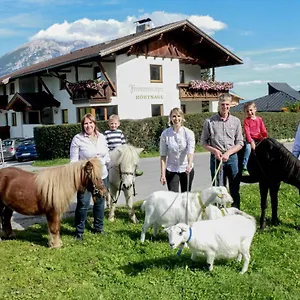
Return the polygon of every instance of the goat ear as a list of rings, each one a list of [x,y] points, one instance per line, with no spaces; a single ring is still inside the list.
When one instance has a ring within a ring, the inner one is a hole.
[[[169,233],[170,231],[170,227],[166,227],[168,228],[164,228],[163,231]]]
[[[144,149],[145,148],[138,148],[137,151],[139,155]]]

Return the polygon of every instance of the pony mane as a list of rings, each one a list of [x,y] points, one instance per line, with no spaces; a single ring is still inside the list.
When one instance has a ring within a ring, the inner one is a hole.
[[[139,153],[136,147],[133,146],[128,144],[124,144],[116,148],[112,151],[110,156],[113,164],[116,165],[121,165],[121,164],[126,166],[133,165],[137,165],[139,161]]]
[[[84,167],[88,161],[92,164],[93,168],[92,177],[93,183],[95,180],[95,178],[101,176],[102,170],[100,161],[96,158],[88,160],[83,160],[65,165],[57,167],[50,168],[39,172],[35,175],[35,179],[38,193],[42,196],[42,204],[46,207],[54,207],[58,213],[63,214],[66,210],[72,201],[75,194],[79,189],[85,185],[85,180]]]
[[[273,138],[264,139],[258,147],[263,157],[261,162],[262,164],[273,162],[278,166],[278,174],[284,175],[284,177],[288,177],[294,173],[300,174],[300,162],[284,145]],[[273,174],[274,177],[277,174]]]

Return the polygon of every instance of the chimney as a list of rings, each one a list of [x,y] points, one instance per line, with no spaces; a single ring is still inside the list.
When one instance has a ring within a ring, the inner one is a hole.
[[[136,33],[144,32],[145,31],[151,29],[151,24],[152,20],[149,18],[145,19],[139,20],[133,23],[137,24],[136,25]]]

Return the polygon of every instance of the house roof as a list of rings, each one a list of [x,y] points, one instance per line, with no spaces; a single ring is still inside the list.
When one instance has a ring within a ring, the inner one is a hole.
[[[292,104],[298,101],[298,100],[283,92],[277,92],[272,94],[261,97],[253,100],[253,101],[256,105],[257,111],[260,112],[280,112],[281,110],[286,104],[288,102]],[[230,112],[243,112],[244,103],[243,103],[231,108]]]
[[[290,96],[300,101],[300,93],[296,90],[292,88],[286,83],[281,83],[272,82],[268,83],[268,86],[278,91],[281,91]]]
[[[60,106],[60,102],[55,99],[54,97],[43,91],[44,92],[34,93],[16,93],[9,103],[6,107],[6,110],[14,109],[12,110],[16,111],[21,111],[28,110],[40,110],[46,107],[58,107]]]
[[[147,30],[146,31],[128,35],[121,38],[116,39],[85,48],[42,62],[30,66],[16,71],[7,75],[0,77],[0,84],[7,84],[10,80],[34,74],[57,70],[62,67],[67,67],[73,64],[78,64],[90,61],[93,59],[106,57],[137,43],[141,42],[161,34],[181,28],[193,33],[199,40],[198,44],[201,44],[203,38],[212,47],[221,52],[224,58],[223,61],[219,62],[218,66],[232,65],[237,64],[242,64],[242,60],[209,36],[192,23],[187,20],[183,20]]]
[[[0,109],[6,109],[6,107],[8,103],[8,96],[6,95],[0,95]]]

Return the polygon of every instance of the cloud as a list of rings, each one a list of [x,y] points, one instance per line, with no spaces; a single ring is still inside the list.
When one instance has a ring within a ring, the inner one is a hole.
[[[285,48],[281,48],[269,49],[253,50],[247,51],[243,51],[238,54],[242,55],[247,55],[249,56],[260,55],[273,53],[284,52],[293,52],[300,49],[299,47],[289,47]]]
[[[123,21],[119,21],[114,19],[102,20],[92,20],[85,18],[77,20],[74,22],[70,23],[66,21],[54,24],[45,30],[42,30],[30,38],[30,40],[39,39],[54,39],[60,41],[68,41],[79,40],[88,42],[90,44],[94,44],[99,43],[133,33],[135,32],[135,26],[134,22],[140,19],[151,18],[155,26],[160,26],[169,23],[185,19],[189,20],[208,34],[212,35],[217,31],[227,28],[226,24],[220,21],[214,20],[211,16],[189,15],[174,13],[167,13],[163,11],[155,11],[151,13],[144,13],[137,16],[129,16]]]
[[[242,36],[250,36],[254,35],[254,32],[252,31],[243,31],[239,34]]]
[[[16,36],[17,34],[17,32],[13,30],[2,28],[0,28],[0,36],[3,37]]]
[[[271,80],[252,80],[250,81],[246,81],[236,82],[234,83],[235,87],[236,85],[243,86],[255,85],[268,84],[266,83],[273,81]]]
[[[42,24],[42,19],[40,16],[31,14],[24,13],[22,14],[17,14],[10,17],[8,17],[0,19],[0,24],[6,25],[8,28],[7,24],[8,25],[19,28],[34,28],[39,27],[40,24]]]
[[[300,67],[300,63],[296,62],[297,63],[279,63],[272,65],[263,64],[255,66],[253,69],[253,70],[258,71],[266,71],[280,69],[289,69],[296,68]]]

